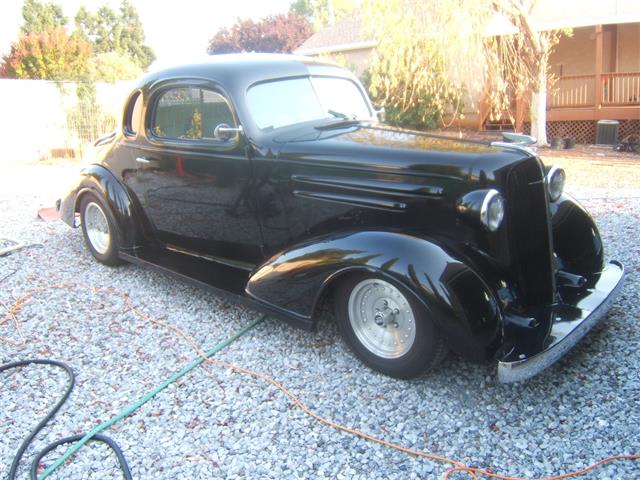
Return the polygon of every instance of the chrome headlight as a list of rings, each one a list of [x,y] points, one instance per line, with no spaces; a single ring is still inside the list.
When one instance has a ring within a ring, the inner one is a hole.
[[[505,212],[505,204],[503,196],[496,189],[485,189],[469,192],[457,201],[456,206],[457,211],[467,221],[474,225],[481,225],[488,230],[492,232],[498,230],[504,218]]]
[[[551,167],[546,176],[545,179],[550,200],[553,202],[557,201],[559,199],[563,192],[566,179],[566,175],[565,171],[561,168],[557,167]]]
[[[496,231],[500,226],[504,218],[504,200],[501,194],[496,189],[491,189],[486,194],[483,200],[480,212],[480,219],[482,224],[490,231]]]

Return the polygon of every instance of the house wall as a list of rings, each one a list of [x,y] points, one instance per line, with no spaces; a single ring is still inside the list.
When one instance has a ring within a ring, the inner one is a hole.
[[[640,23],[631,23],[618,25],[618,72],[640,72]]]
[[[372,48],[366,48],[364,49],[352,50],[344,53],[347,62],[346,66],[350,68],[356,75],[360,77],[368,67],[370,63],[370,59],[372,52]]]
[[[365,48],[357,49],[319,55],[314,55],[334,62],[345,67],[355,74],[356,76],[361,77],[362,75],[370,65],[370,59],[373,49],[369,47]]]
[[[551,70],[555,76],[572,75],[593,74],[595,67],[595,50],[596,46],[595,37],[595,27],[575,28],[571,37],[563,37],[556,47],[550,58]]]
[[[607,25],[603,26],[603,72],[640,72],[640,23],[628,23],[630,24]],[[595,52],[596,46],[594,26],[575,28],[571,37],[563,37],[560,41],[550,59],[553,74],[557,76],[591,74],[595,74]],[[614,47],[617,39],[617,48]]]

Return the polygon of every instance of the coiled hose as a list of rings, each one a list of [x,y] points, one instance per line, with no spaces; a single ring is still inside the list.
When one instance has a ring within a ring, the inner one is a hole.
[[[135,402],[110,419],[102,423],[84,435],[74,435],[60,439],[48,445],[35,456],[30,469],[31,480],[43,480],[56,470],[63,462],[89,441],[97,441],[107,444],[115,453],[122,472],[126,480],[132,480],[131,472],[122,451],[115,441],[99,433],[135,411],[161,391],[212,356],[255,327],[266,318],[263,314],[228,338],[219,343],[205,354],[200,356]],[[40,422],[30,432],[18,449],[13,459],[7,479],[14,480],[20,461],[26,450],[35,437],[54,416],[69,397],[75,385],[75,375],[71,367],[62,362],[48,359],[30,359],[3,364],[0,368],[0,372],[32,364],[51,365],[61,368],[67,373],[68,379],[67,389],[61,398]],[[42,458],[59,446],[68,443],[75,444],[70,448],[38,477],[37,468]]]
[[[11,480],[15,479],[18,466],[26,450],[35,437],[56,414],[61,407],[68,399],[75,385],[75,374],[70,366],[62,362],[46,359],[31,359],[21,361],[11,362],[0,366],[0,373],[12,369],[27,366],[33,364],[57,366],[66,372],[68,378],[67,389],[59,400],[40,422],[33,428],[21,444],[16,453],[12,462],[7,479]],[[75,442],[82,439],[84,435],[73,435],[56,441],[37,453],[32,462],[30,472],[30,476],[32,480],[37,480],[37,468],[41,459],[51,451],[61,445]],[[89,440],[105,443],[113,450],[117,458],[122,472],[126,480],[133,480],[128,465],[121,448],[110,438],[99,434],[94,436]]]

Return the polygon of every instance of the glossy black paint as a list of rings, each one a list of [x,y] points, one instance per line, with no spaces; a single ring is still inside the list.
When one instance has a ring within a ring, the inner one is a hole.
[[[604,265],[604,248],[596,225],[592,218],[584,208],[574,199],[570,195],[564,194],[559,200],[551,205],[553,241],[554,248],[560,268],[577,274],[587,276],[602,269]]]
[[[147,75],[138,82],[130,98],[143,95],[141,123],[125,127],[96,143],[95,165],[88,167],[61,205],[62,218],[71,225],[81,189],[90,187],[105,196],[117,219],[126,260],[158,268],[273,312],[305,328],[314,326],[316,300],[340,276],[356,270],[373,271],[401,282],[426,306],[454,349],[470,360],[508,359],[548,347],[552,332],[551,312],[568,297],[595,285],[603,268],[603,250],[598,230],[588,213],[567,195],[551,204],[546,191],[542,161],[519,148],[505,148],[392,128],[369,122],[304,123],[263,132],[253,123],[245,99],[250,85],[276,78],[325,75],[356,79],[344,69],[317,61],[288,56],[250,55],[213,57],[209,62],[178,67]],[[235,124],[243,127],[245,133],[226,143],[159,138],[150,130],[157,99],[169,86],[192,85],[216,91],[229,100]],[[473,205],[482,191],[494,188],[504,195],[507,207],[505,221],[495,233],[479,225]],[[568,274],[585,276],[589,285],[566,292]],[[122,125],[133,108],[127,103]]]
[[[187,146],[163,149],[153,146],[139,144],[135,146],[124,145],[119,148],[131,155],[144,158],[148,163],[120,170],[121,180],[138,200],[146,217],[153,226],[157,241],[217,256],[256,263],[262,258],[259,226],[252,197],[252,178],[250,161],[241,147],[221,152],[217,150],[208,151]],[[109,162],[110,168],[116,164]]]
[[[342,234],[317,237],[300,246],[289,249],[265,263],[250,277],[246,290],[253,297],[259,299],[269,298],[272,303],[310,319],[317,301],[324,289],[340,276],[359,271],[375,272],[392,278],[408,287],[449,339],[452,346],[469,357],[478,360],[485,359],[495,351],[495,341],[500,335],[501,326],[499,309],[490,289],[474,271],[429,240],[391,231],[356,231]]]
[[[175,251],[162,248],[147,248],[134,253],[121,253],[123,259],[132,263],[149,268],[154,268],[162,273],[211,292],[235,302],[241,303],[266,314],[280,319],[296,327],[312,331],[313,325],[311,319],[296,315],[274,305],[270,305],[262,301],[255,300],[250,296],[246,295],[244,289],[250,272],[219,262],[204,262],[197,257],[181,254]]]
[[[100,165],[93,164],[86,167],[80,173],[78,181],[61,203],[60,210],[61,219],[71,226],[76,226],[76,216],[79,212],[81,198],[84,193],[91,192],[99,195],[106,200],[113,213],[117,223],[117,231],[120,247],[124,249],[132,249],[145,243],[144,236],[144,228],[145,224],[139,208],[136,207],[135,202],[128,193],[126,189],[108,169]]]

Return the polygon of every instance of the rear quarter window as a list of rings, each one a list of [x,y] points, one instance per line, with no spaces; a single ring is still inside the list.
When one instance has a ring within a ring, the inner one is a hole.
[[[136,92],[130,99],[125,112],[124,128],[125,132],[128,136],[135,136],[137,133],[140,127],[142,111],[142,96],[141,92]]]

